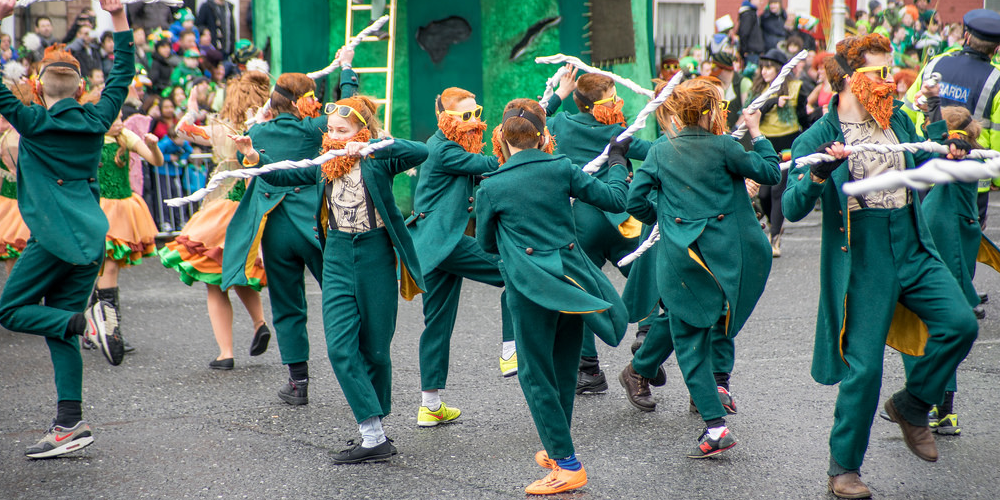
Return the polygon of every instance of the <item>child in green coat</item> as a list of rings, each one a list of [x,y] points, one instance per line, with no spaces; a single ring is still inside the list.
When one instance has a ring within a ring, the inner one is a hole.
[[[619,344],[628,322],[623,302],[605,275],[588,259],[576,239],[570,197],[610,212],[623,212],[626,193],[625,143],[613,145],[604,182],[585,173],[564,156],[551,156],[552,139],[545,126],[545,115],[539,103],[528,99],[515,99],[506,106],[501,124],[494,130],[494,151],[503,162],[498,170],[485,174],[477,204],[477,238],[485,251],[499,254],[518,348],[518,377],[544,448],[535,455],[537,463],[553,472],[525,488],[528,494],[551,494],[582,487],[587,481],[586,472],[576,458],[570,431],[578,365],[585,324],[611,345]]]
[[[397,139],[389,146],[363,158],[359,154],[380,131],[374,102],[364,96],[353,96],[327,105],[328,131],[323,138],[323,150],[345,149],[348,154],[330,160],[319,167],[272,172],[268,174],[274,186],[307,186],[300,191],[311,198],[316,215],[316,234],[322,253],[322,282],[323,316],[328,356],[344,394],[359,426],[361,441],[350,441],[351,447],[334,454],[334,464],[347,464],[388,459],[398,452],[383,430],[382,419],[391,411],[391,369],[390,344],[395,331],[398,303],[396,293],[398,261],[399,292],[408,301],[425,288],[413,244],[392,194],[392,180],[395,175],[415,167],[427,158],[427,147],[422,143]],[[250,136],[238,138],[237,145],[250,163],[271,162],[264,154],[253,151]]]
[[[103,137],[117,117],[134,73],[133,36],[120,0],[101,0],[102,8],[111,14],[114,29],[115,63],[98,103],[81,105],[75,98],[82,92],[79,63],[66,51],[50,47],[41,63],[39,90],[42,105],[25,106],[4,86],[0,86],[0,112],[21,135],[17,170],[19,207],[32,236],[11,273],[0,297],[0,325],[9,330],[44,336],[51,355],[58,399],[56,419],[40,441],[26,450],[26,457],[49,458],[78,450],[93,443],[92,429],[82,418],[82,363],[78,335],[95,343],[113,366],[121,363],[124,348],[117,330],[116,312],[111,304],[102,300],[84,312],[103,259],[108,222],[100,208],[97,175]],[[15,0],[1,0],[0,18],[6,18],[14,10]]]
[[[724,133],[727,119],[719,103],[724,102],[719,87],[706,80],[692,80],[677,86],[664,104],[667,114],[680,129],[672,139],[656,143],[635,176],[629,195],[628,212],[646,224],[658,223],[661,238],[657,245],[657,282],[660,298],[668,313],[659,315],[635,358],[618,377],[632,401],[642,388],[648,396],[648,381],[673,348],[692,399],[707,426],[698,443],[686,456],[693,459],[707,458],[732,448],[737,442],[723,420],[727,410],[720,399],[712,362],[714,352],[712,329],[724,315],[723,329],[728,337],[738,332],[752,312],[764,288],[772,264],[767,238],[762,234],[747,193],[745,178],[772,186],[781,180],[777,154],[759,129],[760,112],[744,114],[755,150],[747,153],[739,143]],[[693,158],[690,151],[701,152]],[[669,329],[669,338],[661,334]]]

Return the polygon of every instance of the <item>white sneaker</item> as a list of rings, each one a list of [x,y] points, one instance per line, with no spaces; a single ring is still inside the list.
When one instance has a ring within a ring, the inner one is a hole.
[[[124,346],[119,331],[116,311],[111,303],[104,301],[98,301],[83,313],[88,323],[84,338],[97,346],[112,366],[120,365],[124,356]]]

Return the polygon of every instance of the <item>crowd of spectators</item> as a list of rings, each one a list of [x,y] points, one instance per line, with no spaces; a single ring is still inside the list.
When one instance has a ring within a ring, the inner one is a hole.
[[[187,194],[203,185],[207,170],[205,150],[179,139],[174,128],[188,107],[188,98],[198,99],[199,121],[206,120],[206,113],[220,110],[223,101],[226,81],[246,68],[248,63],[266,66],[260,58],[262,53],[247,39],[236,40],[233,6],[225,0],[207,0],[198,10],[197,15],[186,7],[173,8],[161,3],[136,3],[128,5],[128,13],[134,36],[136,55],[136,76],[121,113],[126,126],[141,136],[148,132],[156,135],[167,163],[163,167],[151,168],[139,159],[133,160],[132,189],[142,193],[161,230],[167,232],[179,229],[186,219],[185,215],[163,206],[162,199]],[[114,60],[112,32],[97,32],[94,11],[87,7],[69,25],[65,33],[55,33],[51,19],[43,16],[33,18],[33,29],[16,40],[6,33],[0,35],[0,64],[6,84],[33,81],[46,48],[61,43],[80,63],[86,93],[100,93]]]
[[[822,69],[824,60],[831,55],[825,51],[826,41],[816,18],[807,14],[797,14],[786,9],[782,0],[743,0],[736,23],[727,15],[716,21],[716,32],[706,47],[688,47],[679,54],[666,54],[661,56],[660,78],[668,79],[675,71],[684,71],[691,77],[710,74],[715,77],[729,69],[727,63],[719,64],[720,54],[727,54],[720,59],[731,61],[737,75],[736,93],[740,103],[747,104],[753,96],[749,86],[759,76],[762,56],[780,51],[786,59],[805,49],[809,54],[805,61],[796,67],[793,77],[801,81],[810,119],[806,127],[821,116],[833,93]],[[861,0],[857,11],[847,13],[846,34],[861,36],[876,32],[889,39],[893,48],[893,74],[900,100],[914,82],[921,67],[933,56],[962,48],[964,30],[961,23],[945,24],[931,7],[930,0],[913,0],[911,4],[899,0],[889,0],[884,6],[881,0],[872,0],[865,6]],[[993,61],[1000,65],[1000,57]]]

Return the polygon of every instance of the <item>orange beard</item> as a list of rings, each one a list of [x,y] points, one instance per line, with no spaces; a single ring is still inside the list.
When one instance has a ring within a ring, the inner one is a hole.
[[[349,172],[359,157],[355,156],[339,156],[331,159],[324,163],[321,168],[328,183],[342,176]],[[367,128],[363,128],[353,137],[346,141],[336,141],[330,138],[328,134],[323,134],[322,147],[322,153],[332,150],[343,149],[347,142],[368,142],[371,138],[371,134]]]
[[[851,83],[851,91],[858,99],[883,130],[889,128],[891,117],[893,113],[893,101],[895,96],[896,88],[895,83],[876,83],[864,76],[856,73]]]
[[[494,155],[497,157],[499,165],[502,166],[510,156],[505,144],[500,139],[501,126],[499,125],[494,128],[492,135],[492,142]],[[553,154],[556,144],[555,137],[548,133],[547,127],[545,133],[549,140],[547,142],[544,147],[540,148],[544,153]]]
[[[320,116],[321,105],[315,98],[303,96],[298,99],[295,104],[297,107],[302,118],[307,118],[305,117],[314,118]]]
[[[481,153],[484,147],[482,140],[484,132],[487,128],[487,124],[481,121],[465,122],[457,119],[446,113],[443,112],[438,115],[438,124],[439,128],[444,134],[446,138],[457,143],[465,150],[470,153],[477,154]]]
[[[601,105],[595,106],[592,113],[595,119],[600,123],[608,125],[614,124],[618,124],[622,126],[627,126],[622,110],[624,103],[622,100],[617,100],[612,107]]]

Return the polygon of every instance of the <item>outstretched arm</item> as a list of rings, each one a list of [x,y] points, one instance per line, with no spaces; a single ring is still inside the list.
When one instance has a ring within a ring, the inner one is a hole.
[[[105,121],[108,128],[117,117],[135,73],[134,50],[134,38],[129,28],[127,16],[120,0],[101,0],[101,5],[103,9],[111,14],[114,31],[113,37],[114,43],[114,65],[101,94],[101,99],[96,105],[99,118]]]

